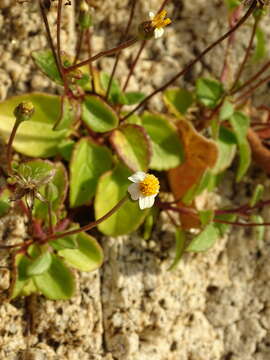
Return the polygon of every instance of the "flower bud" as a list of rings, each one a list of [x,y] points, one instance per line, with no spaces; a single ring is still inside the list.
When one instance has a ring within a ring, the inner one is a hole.
[[[84,30],[90,28],[92,25],[93,27],[93,22],[92,18],[91,9],[87,3],[83,0],[81,3],[80,7],[79,20],[79,24],[81,29]]]
[[[21,122],[28,120],[30,120],[33,115],[35,110],[33,105],[32,102],[29,102],[25,101],[18,104],[14,111],[14,114],[16,118],[16,121]]]

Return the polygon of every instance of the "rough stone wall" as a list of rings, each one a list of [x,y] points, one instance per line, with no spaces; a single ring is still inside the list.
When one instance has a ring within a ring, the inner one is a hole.
[[[36,334],[29,338],[30,353],[26,356],[23,351],[26,347],[24,305],[20,298],[10,304],[3,303],[0,307],[0,360],[32,359],[37,360],[241,360],[268,360],[270,356],[270,300],[268,282],[270,277],[269,256],[269,231],[263,241],[259,243],[251,230],[235,229],[218,242],[213,249],[206,253],[197,255],[186,254],[176,271],[167,271],[173,257],[173,232],[164,216],[148,242],[144,241],[138,233],[117,238],[101,238],[105,254],[105,262],[100,270],[90,274],[86,273],[78,274],[78,292],[74,298],[65,302],[52,302],[39,297],[35,309]],[[174,21],[166,32],[166,37],[148,44],[142,55],[142,60],[130,84],[130,89],[139,89],[148,92],[168,79],[198,52],[203,49],[227,29],[227,23],[223,1],[193,0],[175,0],[167,7]],[[54,92],[58,90],[36,70],[29,57],[31,51],[45,46],[46,41],[35,3],[19,5],[13,0],[0,0],[0,99],[4,100],[7,96],[33,90]],[[99,1],[100,9],[97,14],[96,34],[93,39],[94,50],[99,51],[117,44],[121,32],[126,24],[128,0]],[[207,196],[203,201],[210,203],[244,203],[255,183],[264,182],[269,187],[268,182],[263,175],[253,171],[253,180],[248,178],[235,189],[232,172],[222,187],[222,196]],[[225,47],[219,46],[190,72],[179,84],[192,88],[195,74],[220,73],[222,64],[219,62]],[[24,235],[24,220],[15,214],[1,219],[0,228],[0,239],[9,237],[13,240]],[[74,7],[68,7],[65,11],[65,17],[62,36],[64,48],[70,52],[74,51]],[[158,9],[161,2],[156,0],[146,1],[140,0],[135,15],[135,24],[147,15],[147,11]],[[129,57],[137,52],[135,46],[124,52],[118,73],[123,79],[127,73]],[[247,40],[248,25],[240,33],[235,56],[239,56]],[[114,58],[106,58],[98,62],[97,66],[109,71]],[[160,109],[161,101],[158,97],[149,104],[152,109]],[[6,289],[9,275],[4,272],[1,281],[1,289]],[[52,24],[55,17],[55,10],[51,14]],[[2,251],[1,262],[7,260]],[[270,215],[265,211],[266,220]]]

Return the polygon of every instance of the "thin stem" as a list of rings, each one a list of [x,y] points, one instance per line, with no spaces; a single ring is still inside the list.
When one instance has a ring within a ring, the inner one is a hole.
[[[54,46],[50,29],[48,21],[46,14],[46,10],[43,5],[42,1],[40,0],[39,3],[40,8],[46,31],[47,35],[48,42],[52,51],[57,68],[60,75],[61,75],[61,69],[56,52]]]
[[[138,41],[138,38],[133,38],[121,44],[114,48],[108,50],[102,51],[94,56],[91,57],[81,62],[71,66],[65,69],[66,74],[67,73],[72,71],[78,68],[96,60],[100,58],[105,56],[112,55],[119,52],[120,51],[133,45]]]
[[[125,92],[130,80],[131,76],[132,76],[139,59],[145,46],[147,41],[145,39],[141,44],[141,45],[137,54],[132,64],[131,65],[130,70],[124,85],[123,88],[123,92]]]
[[[42,243],[46,243],[49,241],[61,238],[65,236],[67,236],[77,234],[83,231],[87,231],[95,227],[99,224],[107,219],[112,215],[127,201],[128,197],[128,195],[127,195],[119,201],[112,209],[103,216],[97,220],[86,225],[78,229],[71,230],[63,233],[51,235],[43,240],[42,239]]]
[[[257,0],[254,0],[249,8],[243,17],[239,20],[235,26],[230,29],[230,30],[209,46],[193,60],[182,70],[178,73],[162,86],[154,91],[143,100],[129,113],[122,119],[122,121],[128,118],[129,117],[145,104],[154,96],[159,93],[165,90],[168,86],[172,85],[175,81],[188,72],[193,66],[195,64],[199,61],[209,52],[215,47],[227,38],[241,26],[252,14],[255,8],[256,8]]]
[[[230,94],[233,95],[238,92],[242,90],[249,85],[254,81],[270,67],[270,61],[268,61],[262,68],[249,79],[243,84],[239,87],[232,91]]]
[[[57,18],[57,55],[59,63],[61,74],[63,73],[62,70],[61,50],[61,26],[62,8],[62,0],[58,0]]]
[[[237,85],[245,67],[247,61],[250,55],[256,32],[259,21],[259,18],[256,18],[254,22],[254,24],[252,28],[252,31],[249,43],[245,53],[245,55],[242,62],[241,63],[238,71],[233,84],[231,88],[231,90],[235,90],[234,89]]]
[[[80,30],[78,38],[78,41],[76,49],[76,54],[74,60],[73,65],[76,64],[80,55],[83,41],[85,32],[84,30]]]
[[[264,200],[266,201],[261,201],[254,205],[255,206],[250,206],[249,204],[245,204],[237,208],[230,209],[216,210],[215,213],[217,215],[225,214],[230,213],[248,213],[248,212],[256,209],[261,208],[267,205],[270,205],[270,200]]]
[[[237,98],[236,98],[235,102],[239,102],[240,101],[247,97],[248,97],[258,88],[266,82],[268,82],[270,79],[270,75],[267,75],[269,76],[263,78],[257,83],[242,94]]]
[[[164,0],[160,8],[157,13],[160,13],[168,3],[170,0]]]
[[[7,160],[8,174],[11,175],[13,171],[12,166],[12,145],[18,128],[21,122],[16,120],[11,133],[9,139],[7,146]]]
[[[91,30],[89,29],[88,28],[86,32],[87,42],[87,47],[88,55],[91,59],[92,53],[92,39]],[[95,80],[94,75],[94,71],[93,67],[92,62],[89,62],[89,72],[91,76],[91,84],[93,93],[96,93]]]
[[[132,0],[132,4],[128,21],[127,25],[121,38],[120,43],[126,40],[128,34],[131,26],[134,15],[135,7],[137,0]],[[116,57],[115,60],[115,61],[110,77],[108,87],[106,93],[105,99],[107,99],[109,95],[113,79],[120,59],[121,52],[119,52]]]
[[[270,226],[270,222],[258,223],[248,223],[234,222],[222,220],[216,219],[215,219],[212,221],[219,223],[231,225],[246,227],[250,227],[263,226]]]

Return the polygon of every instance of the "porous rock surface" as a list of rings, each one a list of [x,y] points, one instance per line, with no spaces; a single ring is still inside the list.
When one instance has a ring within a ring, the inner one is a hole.
[[[67,302],[51,302],[39,296],[35,305],[35,333],[27,339],[24,335],[26,324],[24,301],[20,299],[0,305],[0,360],[32,359],[37,360],[243,360],[268,360],[270,356],[270,294],[268,283],[270,276],[270,264],[269,259],[270,243],[268,230],[263,241],[258,242],[253,230],[234,229],[222,239],[207,253],[185,256],[175,271],[167,272],[173,258],[174,233],[164,216],[157,226],[150,240],[144,241],[139,233],[115,238],[103,237],[101,241],[105,252],[105,262],[101,269],[92,273],[77,274],[78,286],[76,297]],[[210,1],[204,0],[185,1],[177,0],[168,5],[168,10],[175,22],[167,29],[165,38],[149,43],[142,54],[142,59],[130,84],[130,90],[139,89],[148,92],[168,79],[185,64],[227,29],[224,4],[219,0]],[[46,40],[35,2],[19,4],[13,0],[0,0],[0,100],[9,96],[35,90],[57,92],[57,88],[36,69],[30,58],[31,51],[46,46]],[[100,6],[96,18],[96,33],[93,38],[93,47],[96,52],[116,45],[125,25],[128,5],[128,0],[104,0],[96,3]],[[251,180],[247,178],[236,188],[232,186],[234,173],[230,174],[222,187],[221,196],[203,197],[207,207],[216,204],[238,204],[246,202],[255,183],[263,182],[269,187],[268,179],[256,172],[256,178]],[[219,46],[178,83],[188,88],[192,87],[195,75],[220,73],[222,66],[220,60],[225,46]],[[0,219],[0,237],[3,241],[21,239],[25,236],[25,219],[15,213]],[[64,49],[72,53],[74,49],[75,29],[73,5],[65,8],[62,35]],[[140,0],[136,9],[133,31],[141,20],[147,17],[148,11],[158,9],[161,2],[156,0],[146,1]],[[125,51],[121,59],[118,75],[124,80],[127,74],[131,56],[136,54],[137,45]],[[239,56],[247,41],[248,25],[241,30],[235,56]],[[99,60],[97,66],[109,72],[114,61],[111,57]],[[2,269],[0,287],[4,293],[8,286],[9,274]],[[156,97],[149,106],[153,109],[161,109],[160,97]],[[7,255],[1,251],[1,265],[9,261]],[[51,24],[55,22],[55,2],[50,15]],[[270,215],[265,211],[265,219]],[[26,353],[27,342],[29,349]]]

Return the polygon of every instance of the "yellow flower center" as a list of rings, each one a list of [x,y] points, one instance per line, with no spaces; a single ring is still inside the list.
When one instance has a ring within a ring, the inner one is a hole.
[[[162,11],[155,15],[151,22],[152,27],[156,29],[157,28],[163,28],[172,22],[171,21],[169,18],[165,18],[167,14],[167,12],[166,10],[162,10]]]
[[[144,180],[139,183],[139,187],[140,191],[144,196],[148,196],[155,195],[158,193],[159,189],[160,188],[158,179],[153,175],[147,174]]]

